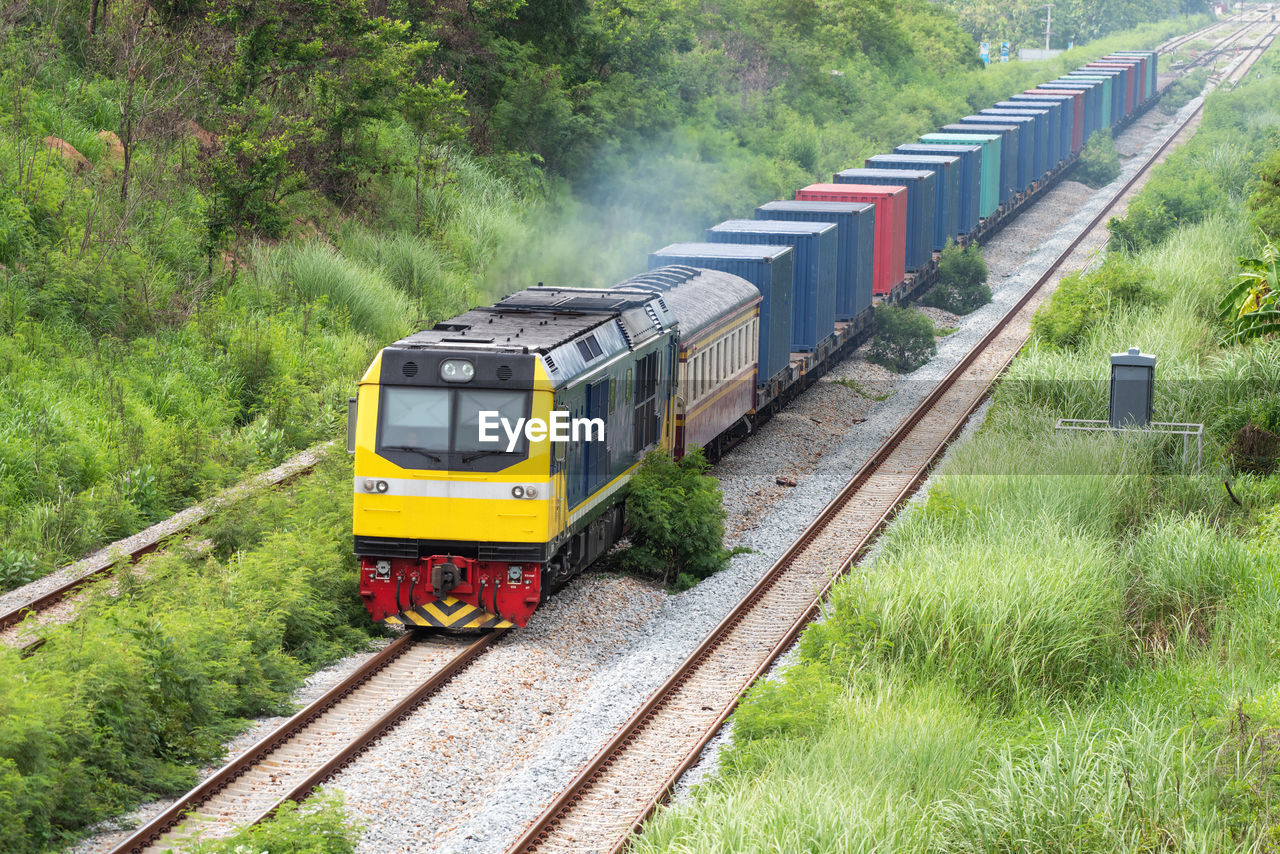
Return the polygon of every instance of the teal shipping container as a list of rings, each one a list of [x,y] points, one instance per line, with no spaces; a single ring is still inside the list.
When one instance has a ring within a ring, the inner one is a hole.
[[[934,133],[923,135],[918,140],[919,144],[952,146],[957,145],[981,145],[981,158],[979,174],[979,217],[984,218],[992,216],[1000,204],[1002,165],[1002,135],[993,133],[987,134],[970,130],[954,133]]]

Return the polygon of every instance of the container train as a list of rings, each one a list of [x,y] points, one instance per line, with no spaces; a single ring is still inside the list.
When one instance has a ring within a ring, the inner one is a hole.
[[[649,255],[649,270],[606,290],[534,286],[384,347],[364,374],[349,408],[348,450],[354,453],[354,549],[359,559],[359,592],[373,619],[395,625],[474,629],[525,625],[545,595],[598,558],[621,538],[627,482],[645,454],[659,448],[679,457],[695,445],[716,454],[751,431],[864,339],[875,300],[903,301],[931,284],[938,252],[948,240],[963,244],[989,236],[1061,175],[1092,133],[1123,125],[1157,96],[1155,51],[1126,51],[1110,55],[923,136],[796,193],[795,199],[760,205],[752,217],[710,227],[703,241],[669,245]]]

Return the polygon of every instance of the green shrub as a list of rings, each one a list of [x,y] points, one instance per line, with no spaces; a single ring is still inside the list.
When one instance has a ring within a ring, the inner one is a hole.
[[[980,246],[976,242],[963,249],[950,241],[941,253],[938,268],[938,283],[920,300],[924,304],[957,314],[966,314],[991,301],[991,290],[987,285],[988,269]]]
[[[1271,239],[1280,241],[1280,149],[1276,149],[1258,166],[1257,180],[1249,199],[1249,206],[1252,212],[1253,222]]]
[[[924,364],[936,351],[933,322],[916,310],[895,306],[886,302],[876,307],[874,315],[874,333],[867,357],[868,361],[899,373],[910,372]]]
[[[188,849],[193,854],[327,854],[354,854],[361,834],[361,826],[352,822],[344,810],[344,802],[340,793],[322,789],[301,805],[288,801],[270,818],[260,824],[243,828],[230,836],[200,841]]]
[[[1074,179],[1092,188],[1100,188],[1112,182],[1120,174],[1121,164],[1109,131],[1097,131],[1089,138],[1082,150],[1072,175]]]
[[[1149,284],[1150,273],[1134,261],[1122,255],[1111,255],[1099,268],[1069,275],[1063,278],[1048,303],[1040,308],[1033,317],[1031,326],[1033,334],[1040,340],[1058,347],[1072,347],[1080,343],[1086,331],[1122,305],[1143,305],[1155,302],[1156,294]]]
[[[1176,113],[1191,100],[1202,92],[1209,76],[1209,68],[1202,68],[1187,74],[1180,76],[1174,81],[1161,97],[1159,104],[1160,110],[1166,115],[1172,115]]]
[[[734,553],[723,546],[725,512],[718,482],[705,474],[709,466],[700,448],[693,448],[677,463],[665,452],[649,452],[630,482],[626,508],[631,545],[619,560],[624,567],[660,578],[664,584],[674,582],[681,587],[687,587],[723,568]]]

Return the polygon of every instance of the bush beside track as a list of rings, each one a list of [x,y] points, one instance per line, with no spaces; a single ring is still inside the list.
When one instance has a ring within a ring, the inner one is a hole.
[[[1174,197],[1206,168],[1243,179],[1221,182],[1202,217],[1170,226],[1130,258],[1121,254],[1079,280],[1100,292],[1123,292],[1077,319],[1078,288],[1041,315],[1072,334],[1043,336],[1012,364],[978,436],[957,446],[927,496],[889,529],[880,556],[838,588],[825,621],[802,636],[800,661],[778,680],[761,683],[738,712],[720,778],[697,789],[688,802],[659,814],[630,850],[1097,850],[1267,850],[1280,832],[1277,733],[1280,729],[1280,618],[1277,614],[1280,478],[1241,474],[1230,477],[1236,504],[1217,475],[1228,443],[1241,426],[1280,409],[1280,341],[1224,346],[1216,306],[1237,271],[1237,256],[1256,253],[1258,237],[1242,201],[1250,169],[1280,123],[1264,105],[1277,103],[1273,51],[1266,78],[1212,98],[1201,130],[1186,151],[1172,155],[1138,199]],[[1105,417],[1107,355],[1138,343],[1157,355],[1157,418],[1208,422],[1205,474],[1186,475],[1178,442],[1099,436],[1062,438],[1051,429],[1057,417]]]

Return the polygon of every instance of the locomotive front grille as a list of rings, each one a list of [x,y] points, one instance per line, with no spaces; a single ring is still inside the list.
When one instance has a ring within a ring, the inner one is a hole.
[[[354,551],[357,556],[386,558],[417,559],[427,556],[442,554],[458,555],[488,561],[519,563],[532,563],[545,561],[547,548],[544,544],[481,543],[447,542],[414,539],[365,536],[355,536],[354,541]]]

